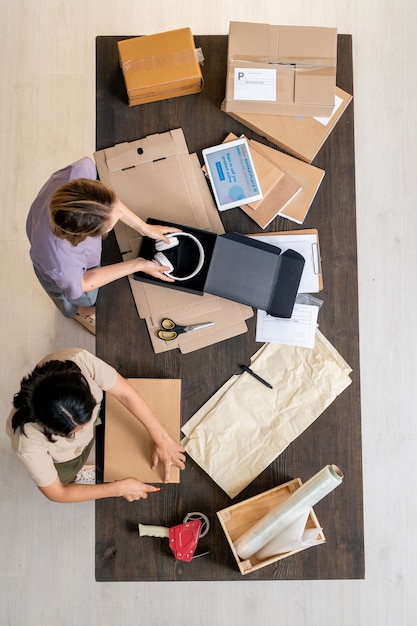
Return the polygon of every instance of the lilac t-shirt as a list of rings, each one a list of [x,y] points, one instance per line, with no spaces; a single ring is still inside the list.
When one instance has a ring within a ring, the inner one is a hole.
[[[96,167],[91,158],[85,157],[53,174],[40,191],[30,209],[26,224],[26,232],[31,244],[30,255],[33,263],[43,278],[56,284],[71,299],[76,299],[82,296],[83,292],[81,281],[83,275],[87,270],[100,264],[102,247],[102,237],[89,237],[77,246],[57,237],[52,233],[49,222],[49,202],[50,198],[57,188],[72,180],[80,178],[97,179]]]

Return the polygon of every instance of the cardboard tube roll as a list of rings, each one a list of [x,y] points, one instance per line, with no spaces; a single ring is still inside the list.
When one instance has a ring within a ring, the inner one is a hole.
[[[283,530],[300,517],[334,489],[342,482],[343,474],[336,465],[327,465],[300,487],[284,502],[271,511],[257,522],[235,542],[235,548],[240,558],[247,559],[251,557]]]

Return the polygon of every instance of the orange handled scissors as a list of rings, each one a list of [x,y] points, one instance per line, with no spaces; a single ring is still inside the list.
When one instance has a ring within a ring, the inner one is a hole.
[[[162,328],[158,331],[157,336],[161,339],[168,341],[176,339],[178,335],[184,333],[208,327],[214,325],[214,322],[209,322],[186,326],[177,325],[174,321],[168,318],[164,318],[161,323]]]

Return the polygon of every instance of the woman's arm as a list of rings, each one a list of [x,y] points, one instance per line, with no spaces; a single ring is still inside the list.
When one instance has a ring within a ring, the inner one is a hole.
[[[101,267],[89,269],[83,275],[81,281],[81,285],[84,292],[86,292],[97,289],[118,279],[139,271],[149,274],[149,275],[167,282],[174,282],[174,279],[163,273],[169,269],[167,266],[162,266],[152,261],[138,257],[128,261]],[[166,235],[173,232],[178,232],[178,229],[170,226],[154,225],[148,224],[124,205],[120,200],[117,200],[114,210],[116,214],[114,225],[119,220],[134,229],[142,235],[158,240],[158,239],[170,242]]]
[[[149,224],[144,221],[119,200],[117,198],[116,209],[119,214],[119,220],[121,221],[135,230],[140,234],[155,239],[159,239],[163,240],[167,243],[169,243],[169,239],[165,235],[175,232],[179,232],[179,229],[169,226],[155,225]]]
[[[118,279],[139,271],[144,272],[154,277],[167,282],[174,282],[172,278],[163,273],[169,269],[167,266],[162,266],[153,261],[146,260],[140,257],[130,260],[110,265],[90,269],[85,272],[81,279],[81,285],[84,292],[86,292],[97,289]]]
[[[147,430],[155,443],[155,447],[153,452],[151,466],[155,470],[160,460],[164,466],[164,483],[169,481],[171,464],[179,467],[181,470],[185,468],[185,449],[171,438],[162,426],[144,399],[123,377],[118,374],[115,385],[107,391],[124,405],[143,425]]]
[[[45,487],[38,487],[40,490],[49,500],[62,503],[71,503],[88,501],[112,497],[123,497],[130,502],[141,499],[146,499],[149,492],[155,492],[160,490],[152,485],[145,484],[133,478],[129,478],[109,483],[91,485],[87,485],[72,483],[62,483],[58,476],[53,483]]]

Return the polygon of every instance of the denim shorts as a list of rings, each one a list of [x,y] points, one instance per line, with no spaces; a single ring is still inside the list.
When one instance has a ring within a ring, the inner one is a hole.
[[[98,294],[98,289],[93,290],[86,292],[78,299],[70,299],[56,284],[51,281],[45,280],[40,274],[36,267],[34,266],[35,273],[41,285],[57,307],[65,317],[72,318],[77,314],[79,306],[88,307],[93,307],[95,306]]]

